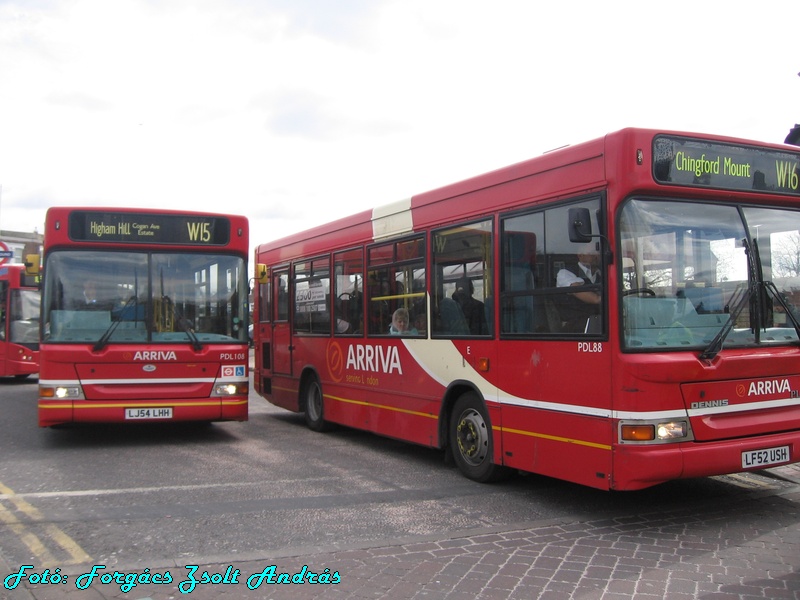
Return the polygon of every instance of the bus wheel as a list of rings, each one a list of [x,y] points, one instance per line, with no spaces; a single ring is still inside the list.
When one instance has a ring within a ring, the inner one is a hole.
[[[465,476],[473,480],[486,483],[499,480],[509,474],[507,469],[492,462],[493,447],[492,434],[485,407],[476,394],[470,392],[461,396],[456,402],[451,418],[449,430],[449,441],[456,464]]]
[[[324,419],[324,415],[323,396],[320,383],[316,377],[311,377],[306,383],[304,387],[304,413],[307,426],[312,430],[320,432],[329,430],[329,425]]]

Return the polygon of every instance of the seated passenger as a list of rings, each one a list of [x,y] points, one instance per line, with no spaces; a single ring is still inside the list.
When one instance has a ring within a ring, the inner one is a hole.
[[[483,335],[488,333],[484,303],[474,298],[474,286],[472,281],[467,278],[461,278],[456,285],[457,289],[452,295],[452,299],[458,303],[466,320],[470,333],[474,335]]]
[[[407,309],[403,308],[399,308],[393,313],[392,322],[389,329],[389,333],[393,335],[417,335],[418,331],[414,328],[409,328],[409,314]]]

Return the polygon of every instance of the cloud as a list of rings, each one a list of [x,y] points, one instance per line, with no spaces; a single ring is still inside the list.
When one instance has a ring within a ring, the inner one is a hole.
[[[44,224],[43,204],[109,203],[234,212],[251,215],[261,241],[475,175],[629,125],[708,131],[780,142],[800,116],[797,109],[800,92],[794,25],[800,10],[796,1],[777,0],[761,11],[741,2],[675,0],[667,6],[628,1],[545,3],[505,0],[490,5],[476,0],[346,0],[330,3],[308,0],[62,0],[58,2],[0,1],[0,176],[3,228],[12,216],[23,230]]]
[[[52,104],[64,107],[75,108],[91,112],[109,110],[113,105],[109,102],[100,98],[77,91],[73,92],[53,92],[45,97],[45,101]]]

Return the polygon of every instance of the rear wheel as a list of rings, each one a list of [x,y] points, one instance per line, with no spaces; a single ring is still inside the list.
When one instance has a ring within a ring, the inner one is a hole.
[[[330,430],[330,424],[324,420],[324,404],[321,386],[316,376],[311,376],[304,386],[303,391],[305,408],[304,413],[306,422],[309,428],[319,432]]]
[[[473,391],[464,394],[456,401],[450,422],[449,431],[449,442],[455,462],[465,476],[479,482],[493,482],[505,477],[510,473],[508,469],[492,462],[493,450],[492,432],[485,406],[478,396]]]

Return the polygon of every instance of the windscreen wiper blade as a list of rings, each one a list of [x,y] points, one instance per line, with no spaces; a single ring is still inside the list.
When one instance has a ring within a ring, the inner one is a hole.
[[[783,297],[775,285],[773,281],[765,281],[764,286],[772,296],[784,310],[787,317],[791,322],[800,341],[800,322]]]
[[[198,338],[193,328],[180,312],[176,304],[173,303],[173,311],[176,319],[182,331],[186,333],[190,340],[193,348],[197,351],[201,351],[203,347]]]
[[[113,320],[112,322],[103,334],[98,340],[93,347],[93,352],[98,352],[104,348],[107,344],[116,329],[122,320],[123,319],[119,318],[117,320]],[[126,302],[120,310],[119,315],[123,314],[125,310],[134,304],[137,300],[136,296],[131,296]]]
[[[737,288],[728,306],[733,305],[733,309],[729,312],[728,319],[721,328],[705,349],[698,357],[702,360],[712,360],[721,350],[725,340],[729,334],[743,309],[745,305],[753,296],[755,286],[752,285],[747,288],[741,287]]]
[[[721,351],[724,341],[732,329],[744,307],[746,302],[753,304],[755,311],[751,310],[750,319],[750,324],[754,334],[756,343],[759,343],[762,317],[761,312],[761,299],[762,289],[766,287],[763,281],[763,275],[760,265],[760,259],[757,241],[753,240],[751,245],[745,237],[742,242],[747,260],[748,272],[748,285],[746,294],[742,293],[745,288],[738,288],[728,306],[733,305],[733,309],[729,311],[729,318],[714,338],[698,357],[703,360],[712,360]]]

